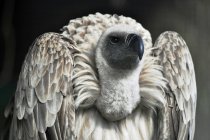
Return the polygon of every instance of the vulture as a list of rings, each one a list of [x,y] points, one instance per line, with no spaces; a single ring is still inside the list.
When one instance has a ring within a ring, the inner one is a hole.
[[[157,39],[153,46],[150,32],[134,19],[123,16],[97,13],[71,20],[69,24],[63,27],[60,33],[48,32],[38,37],[30,47],[22,66],[17,85],[16,92],[9,102],[5,110],[4,114],[7,119],[1,138],[5,140],[95,140],[193,140],[195,128],[195,118],[197,94],[195,75],[193,62],[190,53],[186,44],[182,37],[176,32],[170,31],[163,32]]]

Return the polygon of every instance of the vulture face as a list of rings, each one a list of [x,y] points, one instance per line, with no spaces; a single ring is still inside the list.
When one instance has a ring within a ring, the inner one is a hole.
[[[124,118],[128,115],[132,113],[132,112],[136,107],[140,101],[139,84],[139,77],[141,69],[141,63],[144,52],[144,48],[143,41],[140,35],[134,30],[136,29],[126,25],[117,25],[107,29],[101,36],[98,42],[96,50],[96,63],[98,70],[101,89],[100,95],[96,101],[96,106],[101,113],[103,117],[111,121],[119,120]]]
[[[109,30],[106,32],[109,32],[108,35],[104,36],[102,36],[103,44],[101,50],[103,58],[105,59],[110,67],[117,69],[122,69],[120,70],[127,69],[135,69],[138,65],[139,62],[142,58],[144,51],[144,47],[143,42],[140,36],[135,33],[131,32],[123,31],[116,30],[118,31],[110,31],[110,33]]]

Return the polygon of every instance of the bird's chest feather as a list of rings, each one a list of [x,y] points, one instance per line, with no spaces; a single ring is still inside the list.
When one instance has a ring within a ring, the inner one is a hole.
[[[109,139],[116,140],[151,140],[154,136],[154,125],[155,123],[153,119],[154,115],[152,111],[139,106],[139,107],[135,109],[133,113],[128,116],[124,119],[117,121],[112,122],[105,119],[101,116],[99,112],[95,108],[84,110],[80,110],[77,112],[76,125],[76,130],[75,128],[76,135],[78,140],[84,140],[82,139],[89,140],[111,140]]]

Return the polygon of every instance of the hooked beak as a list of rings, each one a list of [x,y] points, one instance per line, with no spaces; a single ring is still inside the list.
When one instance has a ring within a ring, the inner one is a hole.
[[[138,56],[139,56],[139,60],[141,60],[143,56],[144,52],[144,46],[142,38],[138,35],[136,34],[131,34],[127,35],[126,39],[126,43],[129,48],[132,48],[133,51],[137,52]]]

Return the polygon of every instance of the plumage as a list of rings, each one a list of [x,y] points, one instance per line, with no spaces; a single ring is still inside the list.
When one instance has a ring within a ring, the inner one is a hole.
[[[8,139],[6,134],[2,135],[2,139],[19,140],[17,139],[38,140],[52,139],[59,140],[74,140],[85,139],[89,140],[112,139],[119,140],[140,139],[144,140],[157,139],[163,140],[165,139],[192,140],[194,135],[195,128],[196,94],[197,94],[194,68],[191,56],[187,46],[185,42],[180,35],[174,32],[165,32],[160,35],[153,46],[152,41],[149,31],[143,28],[141,24],[128,17],[96,13],[95,14],[71,20],[68,25],[64,26],[61,33],[45,33],[37,38],[30,48],[22,67],[17,86],[16,92],[5,111],[5,115],[10,123],[7,123],[8,133]]]

